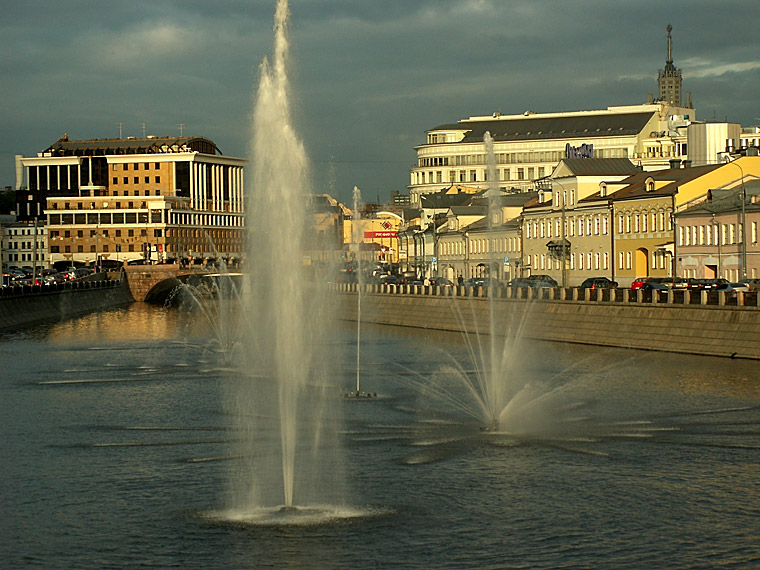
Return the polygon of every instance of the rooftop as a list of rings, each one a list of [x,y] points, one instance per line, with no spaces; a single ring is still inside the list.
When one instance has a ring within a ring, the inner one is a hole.
[[[121,138],[78,140],[70,140],[66,133],[42,153],[54,156],[93,156],[135,154],[151,154],[185,152],[197,152],[207,154],[222,154],[214,142],[202,137],[163,137],[149,136],[142,138],[131,137]]]

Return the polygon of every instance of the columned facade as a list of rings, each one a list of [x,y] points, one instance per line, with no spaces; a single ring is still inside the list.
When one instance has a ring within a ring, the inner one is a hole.
[[[204,258],[241,258],[244,246],[244,159],[220,156],[211,140],[194,138],[168,139],[154,137],[146,139],[132,139],[73,141],[63,138],[36,157],[20,157],[29,184],[18,192],[19,216],[45,218],[49,233],[50,263],[72,265],[138,261],[160,262]]]

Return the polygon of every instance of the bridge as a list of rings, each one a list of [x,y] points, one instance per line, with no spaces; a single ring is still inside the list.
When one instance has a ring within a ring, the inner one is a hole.
[[[164,299],[180,284],[186,282],[190,277],[210,274],[209,269],[203,266],[181,266],[177,264],[159,265],[128,265],[124,267],[128,288],[135,301],[144,302],[156,302]]]

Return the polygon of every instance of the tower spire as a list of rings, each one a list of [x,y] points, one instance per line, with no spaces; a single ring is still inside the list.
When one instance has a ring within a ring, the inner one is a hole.
[[[667,32],[667,59],[664,68],[659,71],[658,80],[659,101],[670,103],[672,105],[680,107],[682,99],[681,91],[682,87],[682,82],[681,71],[674,66],[672,52],[672,27],[669,23],[666,28]]]
[[[672,36],[671,38],[672,25],[668,24],[667,29],[667,56],[666,63],[673,64],[672,51]]]

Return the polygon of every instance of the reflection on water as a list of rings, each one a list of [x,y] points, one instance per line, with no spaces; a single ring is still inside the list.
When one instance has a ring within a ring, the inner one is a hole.
[[[47,323],[19,331],[2,335],[7,340],[16,340],[31,339],[60,344],[94,344],[127,341],[173,340],[208,336],[210,325],[201,312],[183,311],[153,305],[146,303],[134,303],[127,306],[100,312],[95,312],[78,318],[52,323]]]
[[[365,325],[362,329],[362,385],[382,396],[370,402],[344,402],[348,497],[339,512],[352,515],[323,524],[279,526],[220,522],[209,515],[223,511],[229,467],[261,458],[237,455],[239,433],[224,403],[225,383],[230,381],[205,319],[198,312],[139,304],[3,336],[0,345],[0,437],[3,461],[0,476],[4,514],[0,519],[0,567],[27,567],[362,568],[366,567],[497,568],[667,568],[756,567],[760,494],[760,387],[754,362],[531,342],[520,355],[528,372],[540,378],[560,378],[572,387],[572,401],[585,403],[577,412],[599,429],[573,444],[509,440],[454,421],[445,409],[421,400],[411,378],[436,374],[449,357],[463,359],[467,352],[458,334]],[[345,390],[355,385],[355,328],[331,322],[331,353],[343,354],[337,370]]]

